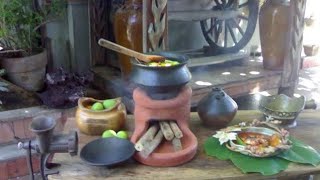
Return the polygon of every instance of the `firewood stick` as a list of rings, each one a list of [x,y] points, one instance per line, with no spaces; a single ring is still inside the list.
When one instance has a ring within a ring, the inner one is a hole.
[[[147,143],[152,141],[159,128],[160,127],[156,124],[155,124],[151,126],[150,126],[146,133],[141,137],[135,145],[135,149],[138,151],[142,151]]]
[[[182,138],[183,137],[183,133],[182,132],[175,121],[170,121],[169,123],[172,130],[176,138]]]
[[[159,124],[160,122],[160,127],[163,134],[166,139],[166,140],[171,141],[174,137],[174,133],[173,133],[171,128],[170,127],[169,123],[165,121],[160,121]]]
[[[160,129],[157,134],[153,140],[149,143],[147,144],[145,144],[145,146],[141,152],[140,152],[142,156],[142,157],[147,158],[158,146],[161,142],[164,136],[162,131]]]
[[[182,150],[182,146],[181,141],[179,138],[174,138],[172,141],[172,146],[173,144],[174,151],[178,151]]]

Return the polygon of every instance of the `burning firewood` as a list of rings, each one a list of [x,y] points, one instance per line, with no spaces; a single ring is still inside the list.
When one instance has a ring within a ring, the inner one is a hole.
[[[169,123],[165,121],[160,121],[162,122],[159,122],[162,133],[163,131],[164,137],[167,139],[165,140],[171,141],[174,137],[174,133],[170,127]]]
[[[147,158],[158,146],[161,142],[164,136],[161,130],[159,130],[157,134],[153,140],[147,145],[149,146],[144,146],[143,150],[140,152],[142,156],[142,157]]]
[[[183,137],[183,133],[182,132],[179,128],[176,122],[174,121],[170,121],[169,123],[172,130],[176,138],[180,138],[179,139]]]
[[[160,121],[159,123],[160,125],[160,129],[158,124],[155,124],[151,125],[144,135],[142,135],[142,136],[135,145],[135,149],[141,153],[142,157],[147,158],[157,147],[161,143],[162,139],[167,139],[165,140],[171,141],[173,148],[174,151],[178,151],[182,150],[182,144],[180,139],[184,136],[182,132],[179,128],[175,121]]]
[[[147,131],[139,140],[135,145],[135,149],[138,151],[142,151],[146,145],[148,146],[150,146],[146,144],[148,144],[152,141],[159,128],[160,127],[156,124],[155,124],[151,126],[150,127]]]
[[[172,141],[172,143],[174,151],[178,151],[182,150],[182,146],[181,141],[179,138],[174,138]]]

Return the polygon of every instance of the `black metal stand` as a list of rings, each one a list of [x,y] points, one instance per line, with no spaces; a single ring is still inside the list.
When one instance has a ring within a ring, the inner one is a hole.
[[[43,180],[47,180],[47,176],[49,175],[56,174],[60,173],[59,172],[58,168],[57,170],[56,168],[60,166],[60,164],[54,163],[49,163],[48,160],[51,154],[41,154],[40,159],[40,170],[41,176]]]
[[[29,170],[30,180],[34,180],[33,168],[32,163],[32,158],[31,149],[32,151],[31,141],[28,141],[28,148],[26,150],[26,157],[28,169]]]

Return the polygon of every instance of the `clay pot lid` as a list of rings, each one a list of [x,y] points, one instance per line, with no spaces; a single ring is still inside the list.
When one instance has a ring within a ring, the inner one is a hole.
[[[112,137],[108,138],[100,138],[92,141],[87,144],[81,149],[80,156],[81,159],[90,165],[99,166],[111,166],[122,163],[123,162],[129,159],[134,155],[135,151],[134,144],[128,140],[115,137]]]

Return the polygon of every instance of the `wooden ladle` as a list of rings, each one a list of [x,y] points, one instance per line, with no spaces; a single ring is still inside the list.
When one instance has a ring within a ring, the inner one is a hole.
[[[135,57],[137,59],[147,63],[152,62],[160,62],[165,60],[165,57],[156,55],[148,55],[141,53],[138,52],[127,48],[120,45],[104,39],[102,37],[98,42],[99,45],[108,49],[110,49],[119,53],[121,53],[127,55],[131,57]]]

